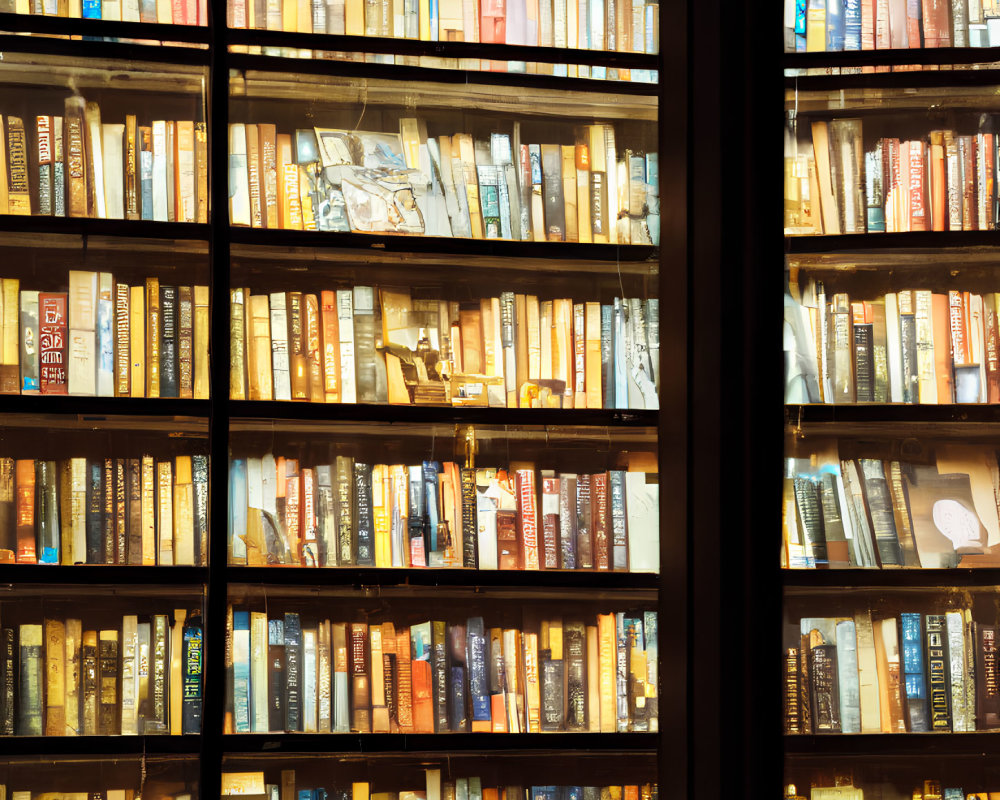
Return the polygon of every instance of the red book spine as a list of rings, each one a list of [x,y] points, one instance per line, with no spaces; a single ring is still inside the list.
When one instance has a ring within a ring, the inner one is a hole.
[[[515,473],[521,559],[519,565],[521,569],[535,570],[539,569],[538,539],[538,524],[535,473],[533,469],[519,469]]]
[[[39,347],[40,369],[40,390],[42,394],[67,394],[67,295],[63,293],[41,293],[39,297]]]
[[[909,230],[914,231],[920,231],[927,230],[926,205],[924,194],[925,163],[923,142],[914,141],[909,143],[908,175],[909,197]]]

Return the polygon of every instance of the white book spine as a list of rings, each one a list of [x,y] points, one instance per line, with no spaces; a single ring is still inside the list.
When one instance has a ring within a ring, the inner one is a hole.
[[[966,706],[966,692],[965,655],[964,651],[965,643],[963,615],[961,611],[949,611],[945,613],[948,642],[948,651],[950,671],[950,686],[952,717],[952,728],[954,732],[965,732],[971,730],[968,726],[970,719],[969,710]]]
[[[166,121],[153,121],[152,128],[152,177],[153,221],[167,221],[167,182]]]
[[[644,472],[625,472],[627,529],[628,533],[628,559],[630,572],[659,572],[659,502],[658,483],[648,483]]]
[[[353,317],[353,292],[349,290],[337,290],[337,306],[339,329],[340,355],[341,403],[357,403]]]
[[[72,546],[71,552],[64,559],[64,563],[68,564],[79,563],[86,563],[86,491],[87,481],[86,458],[73,457],[71,461],[71,504]]]
[[[268,732],[269,719],[268,692],[268,626],[266,612],[251,612],[250,653],[251,690],[250,694],[251,706],[251,722],[253,732]]]
[[[106,219],[124,219],[123,139],[124,124],[102,124],[103,164]]]
[[[121,693],[121,735],[138,735],[138,729],[138,621],[136,616],[126,614],[123,618],[122,631],[122,670]]]
[[[303,631],[303,691],[302,695],[303,715],[303,729],[305,733],[317,733],[317,632],[313,629]]]
[[[885,311],[887,355],[889,386],[889,396],[890,402],[897,403],[903,401],[903,390],[900,323],[898,305],[898,297],[896,293],[887,293],[885,297]]]
[[[335,671],[333,675],[333,712],[334,716],[333,729],[335,733],[347,733],[350,729],[348,699],[348,676],[346,672]]]
[[[71,270],[69,274],[68,318],[68,394],[73,395],[95,396],[96,392],[96,355],[97,273],[91,271]]]
[[[96,395],[103,397],[114,397],[114,305],[113,296],[114,286],[112,273],[101,272],[98,279],[99,283],[97,329],[97,378]]]
[[[273,383],[274,399],[279,401],[284,400],[291,400],[290,380],[288,354],[286,296],[282,291],[270,294],[270,316]]]

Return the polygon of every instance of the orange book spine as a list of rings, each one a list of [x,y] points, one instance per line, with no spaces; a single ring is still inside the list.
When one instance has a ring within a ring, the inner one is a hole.
[[[951,347],[948,346],[949,338],[949,324],[950,320],[948,294],[934,293],[932,297],[932,317],[935,365],[935,371],[938,393],[937,401],[941,404],[954,403]]]
[[[944,137],[943,131],[933,131],[930,135],[930,155],[932,207],[931,221],[933,231],[942,231],[946,229],[947,221],[947,205],[946,201],[947,193],[945,166]]]
[[[35,527],[35,519],[34,515],[36,482],[35,477],[35,465],[33,459],[18,459],[15,466],[16,506],[16,538],[17,542],[16,563],[36,564]]]
[[[411,660],[413,733],[434,733],[434,715],[432,691],[432,669],[429,661],[419,660]]]

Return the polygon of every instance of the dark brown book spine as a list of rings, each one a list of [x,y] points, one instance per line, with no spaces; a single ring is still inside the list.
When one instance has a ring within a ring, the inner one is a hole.
[[[115,558],[114,563],[122,565],[127,564],[128,542],[128,496],[126,460],[118,457],[115,461],[114,517],[115,521]]]
[[[364,623],[351,623],[349,630],[350,637],[349,650],[349,666],[351,681],[351,733],[371,733],[370,682],[368,663],[368,626]]]
[[[106,458],[103,463],[102,478],[103,487],[102,492],[103,564],[116,564],[116,543],[117,539],[115,527],[116,512],[115,507],[115,488],[114,459]]]
[[[177,355],[178,359],[178,397],[184,399],[193,399],[193,295],[191,286],[179,286],[178,293]]]
[[[799,711],[799,661],[797,648],[787,648],[785,652],[784,708],[784,732],[788,734],[802,733]]]
[[[591,488],[591,475],[579,474],[576,482],[577,496],[577,569],[592,569],[594,565],[593,556],[592,503]]]
[[[141,501],[142,497],[141,482],[141,460],[136,458],[127,460],[127,494],[128,514],[127,563],[131,565],[142,565],[142,512]]]
[[[976,729],[981,730],[1000,728],[1000,674],[997,657],[996,627],[976,624]]]

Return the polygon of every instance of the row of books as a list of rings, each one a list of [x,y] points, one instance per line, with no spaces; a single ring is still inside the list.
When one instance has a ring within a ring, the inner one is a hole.
[[[123,616],[120,628],[87,629],[79,618],[47,619],[40,623],[26,623],[0,630],[0,734],[42,736],[173,734],[200,733],[202,708],[203,626],[201,612],[178,609],[171,615]]]
[[[789,294],[785,295],[786,354],[786,401],[792,403],[909,403],[936,404],[1000,402],[1000,337],[998,330],[998,294],[950,290],[941,293],[924,290],[891,292],[872,300],[852,300],[847,293],[835,293],[828,298],[822,282],[808,282],[799,285],[800,303]]]
[[[0,13],[13,13],[117,21],[186,25],[207,25],[207,0],[185,0],[178,2],[171,0],[4,0],[0,5]]]
[[[208,222],[208,160],[205,122],[160,120],[139,126],[136,115],[126,115],[124,123],[102,123],[100,105],[75,94],[65,99],[64,116],[41,115],[24,122],[21,117],[7,116],[5,126],[0,118],[0,152],[4,168],[0,169],[0,213],[9,214],[188,222]],[[35,145],[31,155],[28,148],[32,138]]]
[[[492,569],[565,569],[658,572],[658,486],[654,475],[616,470],[589,475],[542,470],[540,476],[530,464],[517,469],[463,468],[453,462],[426,461],[412,466],[363,463],[342,455],[332,463],[305,467],[306,462],[269,453],[262,458],[233,459],[230,471],[231,511],[231,563],[255,565],[274,564],[317,566],[437,567]]]
[[[963,136],[952,130],[933,130],[924,138],[902,141],[895,138],[878,138],[865,150],[861,119],[836,119],[811,123],[811,149],[799,142],[799,154],[785,157],[785,233],[823,233],[827,234],[922,231],[992,230],[997,228],[997,135],[987,131]]]
[[[886,616],[864,609],[851,617],[801,618],[801,639],[785,649],[784,723],[786,733],[847,733],[962,732],[1000,728],[1000,694],[997,690],[996,627],[974,621],[969,608],[938,613],[904,613]]]
[[[645,83],[658,83],[659,70],[579,64],[551,63],[528,61],[500,61],[480,58],[406,55],[308,49],[262,45],[231,45],[232,51],[252,55],[265,55],[270,57],[345,61],[359,63],[383,64],[434,69],[532,74],[599,80]]]
[[[519,0],[507,3],[489,0],[304,0],[228,0],[229,27],[406,39],[449,42],[470,42],[619,51],[656,54],[658,50],[659,4],[632,0]]]
[[[995,451],[980,445],[939,443],[924,463],[874,458],[838,458],[837,443],[819,446],[807,457],[786,459],[784,510],[784,565],[791,568],[902,567],[944,568],[996,566],[1000,538],[1000,505],[993,487],[1000,484],[1000,469]]]
[[[208,536],[208,455],[196,455],[157,460],[146,454],[140,458],[75,458],[51,460],[0,458],[0,563],[36,564],[201,565],[207,564]]]
[[[939,2],[933,0],[805,0],[784,0],[784,39],[786,52],[816,52],[851,51],[898,48],[990,47],[1000,45],[1000,7],[992,0],[963,0],[959,2]]]
[[[62,394],[109,397],[150,397],[207,399],[209,392],[209,287],[162,285],[158,278],[147,278],[143,284],[129,285],[107,272],[69,270],[67,292],[43,292],[21,289],[17,278],[2,278],[2,346],[0,350],[0,394]]]
[[[459,777],[449,780],[442,780],[442,770],[438,768],[426,768],[423,788],[374,792],[371,782],[351,782],[349,786],[343,783],[326,787],[303,788],[294,770],[281,770],[281,783],[267,783],[264,772],[223,772],[221,797],[231,799],[253,796],[276,800],[285,789],[289,796],[307,800],[655,800],[658,796],[658,787],[656,783],[594,786],[547,785],[531,786],[513,785],[491,786],[478,776]]]
[[[902,791],[897,787],[886,782],[875,785],[869,794],[869,798],[875,797],[881,800],[1000,800],[1000,792],[966,792],[960,787],[949,787],[946,782],[935,780],[926,780],[910,791]],[[865,788],[855,786],[851,783],[838,783],[832,786],[812,786],[808,800],[865,800]],[[800,795],[793,783],[785,786],[785,800],[807,800],[806,796]]]
[[[659,299],[616,298],[609,305],[563,298],[549,300],[510,291],[469,303],[413,297],[406,288],[359,286],[308,294],[299,291],[252,294],[250,289],[231,289],[231,398],[238,400],[306,400],[317,402],[464,405],[518,408],[658,409],[659,347]]]
[[[234,607],[230,612],[227,647],[232,669],[227,671],[227,730],[238,733],[281,731],[379,733],[513,732],[584,731],[658,731],[657,690],[657,613],[653,612],[599,614],[588,622],[547,618],[533,629],[487,628],[481,616],[456,624],[438,620],[398,627],[392,622],[340,622],[285,613],[282,617]]]
[[[658,245],[659,239],[658,155],[627,150],[619,157],[614,126],[603,122],[579,127],[574,144],[521,144],[519,123],[515,122],[513,134],[493,133],[488,141],[464,134],[429,136],[424,119],[402,117],[398,132],[367,132],[325,128],[300,129],[280,134],[273,123],[233,123],[230,127],[230,220],[233,225],[281,229],[391,233],[472,238]]]

